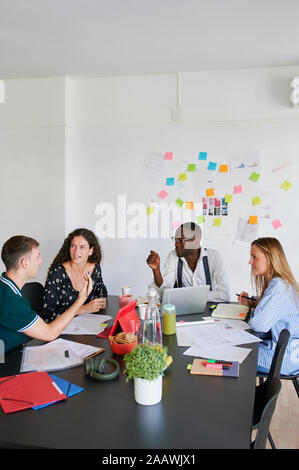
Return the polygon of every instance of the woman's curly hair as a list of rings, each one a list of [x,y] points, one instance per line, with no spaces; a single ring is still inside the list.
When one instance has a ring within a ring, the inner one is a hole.
[[[88,261],[92,263],[100,263],[102,258],[102,253],[100,245],[98,240],[94,233],[88,229],[84,228],[78,228],[69,234],[67,238],[64,240],[63,244],[58,253],[54,259],[50,267],[49,266],[49,271],[55,266],[61,263],[61,264],[66,262],[70,260],[70,246],[73,238],[77,236],[81,236],[85,238],[88,243],[90,248],[93,248],[93,253],[89,256]]]

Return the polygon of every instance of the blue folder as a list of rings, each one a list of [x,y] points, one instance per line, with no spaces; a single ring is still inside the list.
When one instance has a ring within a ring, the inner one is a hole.
[[[55,375],[50,373],[51,378],[52,378],[61,390],[68,398],[85,390],[85,389],[77,385],[72,383],[70,385],[70,382],[66,380],[56,376]],[[32,409],[37,410],[41,409],[54,403],[56,402],[51,402],[46,404],[38,406],[32,407]]]

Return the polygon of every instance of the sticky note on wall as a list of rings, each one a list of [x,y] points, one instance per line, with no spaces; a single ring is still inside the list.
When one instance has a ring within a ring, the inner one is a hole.
[[[221,164],[219,167],[219,172],[223,173],[227,173],[228,171],[228,164]]]
[[[178,175],[178,177],[179,181],[183,181],[187,180],[187,175],[186,173],[182,173]]]
[[[222,224],[222,219],[218,217],[215,217],[213,221],[213,226],[221,226]]]
[[[279,219],[275,219],[277,220],[272,221],[272,225],[274,229],[277,229],[281,227],[282,225]]]
[[[147,207],[147,215],[153,215],[154,213],[154,207]]]
[[[165,152],[164,159],[167,160],[173,160],[173,152]]]
[[[225,202],[227,203],[231,203],[233,200],[233,195],[231,194],[226,194],[225,197]]]
[[[166,191],[162,190],[158,195],[161,199],[165,199],[168,195],[168,193]]]
[[[170,178],[166,178],[166,185],[171,186],[175,184],[175,179],[172,177],[168,177]]]
[[[209,197],[214,197],[215,195],[214,188],[209,188],[207,189],[206,190],[206,196]]]
[[[209,162],[208,169],[211,170],[216,170],[217,166],[217,163],[211,162]]]
[[[249,224],[257,224],[258,220],[258,217],[256,216],[249,216]]]
[[[180,208],[183,206],[184,202],[184,201],[179,198],[177,198],[177,200],[175,202],[176,206]]]
[[[250,175],[249,179],[255,182],[257,182],[259,179],[260,178],[260,174],[259,174],[255,172],[254,172]]]
[[[202,215],[196,217],[196,221],[198,224],[205,223],[205,217]]]
[[[286,191],[290,189],[292,185],[293,184],[285,180],[281,185],[280,187],[285,190],[286,190]]]
[[[198,159],[201,160],[207,160],[207,152],[199,152],[199,156]]]
[[[242,186],[241,185],[238,185],[234,186],[234,191],[233,189],[234,194],[239,194],[243,192],[242,190]]]
[[[192,201],[188,201],[190,202],[185,202],[185,206],[186,210],[192,210],[194,209],[194,205]]]
[[[188,164],[187,171],[190,172],[195,172],[196,170],[196,164]]]
[[[256,198],[252,198],[252,203],[254,206],[258,205],[262,202],[259,196],[254,197]]]

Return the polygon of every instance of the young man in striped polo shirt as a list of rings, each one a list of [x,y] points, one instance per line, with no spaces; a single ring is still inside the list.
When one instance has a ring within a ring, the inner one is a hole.
[[[22,294],[22,288],[26,282],[36,277],[42,260],[40,256],[39,243],[35,240],[29,237],[23,236],[14,236],[5,242],[2,248],[1,255],[2,260],[6,268],[6,272],[2,273],[0,280],[0,337],[4,342],[6,352],[22,344],[31,338],[47,341],[51,341],[57,338],[78,312],[88,296],[92,288],[92,281],[89,275],[86,275],[84,284],[75,303],[61,315],[49,324],[45,323],[43,319],[38,316],[37,312],[33,311],[29,302]]]

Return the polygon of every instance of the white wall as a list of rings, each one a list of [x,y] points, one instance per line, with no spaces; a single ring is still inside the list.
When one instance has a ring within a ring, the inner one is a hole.
[[[41,254],[43,261],[39,274],[38,281],[44,282],[47,269],[64,237],[65,209],[64,184],[65,126],[65,79],[61,77],[51,77],[53,78],[6,80],[6,103],[0,105],[0,159],[1,163],[0,212],[1,226],[0,243],[1,247],[5,241],[13,235],[22,234],[36,238],[40,243]],[[2,260],[0,269],[4,270]]]
[[[275,236],[282,241],[295,274],[299,279],[299,265],[296,254],[296,229],[298,225],[298,213],[293,202],[299,195],[294,176],[298,170],[299,141],[298,136],[299,110],[291,108],[289,98],[290,80],[299,73],[299,67],[238,70],[181,73],[181,106],[183,110],[183,123],[171,122],[171,110],[177,105],[176,74],[79,79],[72,80],[69,85],[72,108],[68,119],[67,164],[66,232],[80,226],[87,226],[94,230],[100,217],[95,211],[98,204],[102,202],[112,203],[118,215],[117,201],[118,195],[126,195],[128,204],[136,202],[147,204],[151,201],[158,202],[157,193],[163,181],[150,182],[144,177],[143,168],[144,161],[153,149],[162,153],[169,150],[175,151],[178,164],[172,171],[181,171],[186,163],[195,163],[195,155],[201,150],[207,150],[211,161],[228,160],[232,153],[259,149],[263,164],[261,182],[256,186],[248,182],[248,171],[241,178],[245,194],[234,200],[229,216],[220,229],[211,226],[210,220],[205,227],[205,244],[221,249],[230,279],[232,293],[250,287],[248,260],[248,247],[234,246],[233,241],[239,216],[254,213],[248,198],[258,188],[274,191],[278,200],[275,214],[282,220],[283,226],[280,230],[273,230],[271,222],[259,226],[258,236]],[[151,273],[145,262],[149,249],[158,250],[163,261],[172,245],[168,239],[121,239],[116,232],[116,237],[102,239],[104,253],[103,268],[104,278],[110,293],[120,293],[120,286],[124,283],[130,283],[136,295],[144,294],[151,279]],[[224,186],[236,184],[233,175],[229,175],[225,184],[219,175],[217,185],[227,192],[232,192]],[[288,193],[280,189],[280,184],[285,179],[294,182]],[[276,174],[272,171],[286,162],[291,162]],[[190,198],[194,196],[190,188]],[[178,193],[173,193],[174,201]]]
[[[295,202],[298,198],[299,110],[291,108],[289,100],[289,85],[292,78],[299,74],[299,66],[282,68],[192,72],[181,73],[181,105],[183,112],[183,122],[171,122],[171,111],[177,104],[177,78],[175,74],[73,79],[58,77],[6,81],[6,104],[0,105],[1,215],[1,245],[9,237],[18,233],[25,233],[39,239],[44,262],[38,279],[43,282],[49,264],[57,252],[65,235],[76,227],[85,226],[93,230],[101,217],[94,212],[100,202],[109,202],[117,209],[118,195],[126,195],[128,204],[158,202],[157,193],[170,167],[163,166],[158,181],[149,181],[143,170],[144,161],[152,152],[174,151],[176,158],[172,168],[173,173],[185,170],[186,163],[195,162],[196,153],[201,150],[208,151],[209,158],[220,162],[236,152],[258,149],[263,161],[261,182],[255,187],[248,179],[248,171],[239,178],[245,192],[230,206],[230,214],[221,228],[212,227],[210,219],[204,227],[204,243],[221,250],[230,280],[232,294],[244,288],[250,289],[248,258],[248,248],[234,245],[233,240],[239,216],[253,210],[248,201],[256,187],[273,191],[278,197],[276,213],[283,223],[283,228],[274,231],[270,222],[260,225],[258,235],[276,236],[282,241],[295,274],[299,280],[299,263],[297,252],[298,213]],[[116,237],[101,240],[104,253],[103,264],[104,279],[110,293],[120,293],[121,284],[130,283],[135,294],[144,294],[151,279],[151,272],[145,262],[149,249],[158,250],[163,262],[172,245],[168,238],[120,238],[116,232]],[[236,177],[230,174],[225,180],[217,175],[217,188],[230,193]],[[179,190],[185,199],[198,196],[189,184]],[[278,187],[284,178],[294,183],[288,193]],[[169,191],[169,202],[174,201],[178,193]],[[285,165],[276,174],[271,170]],[[127,215],[128,224],[134,216]]]

